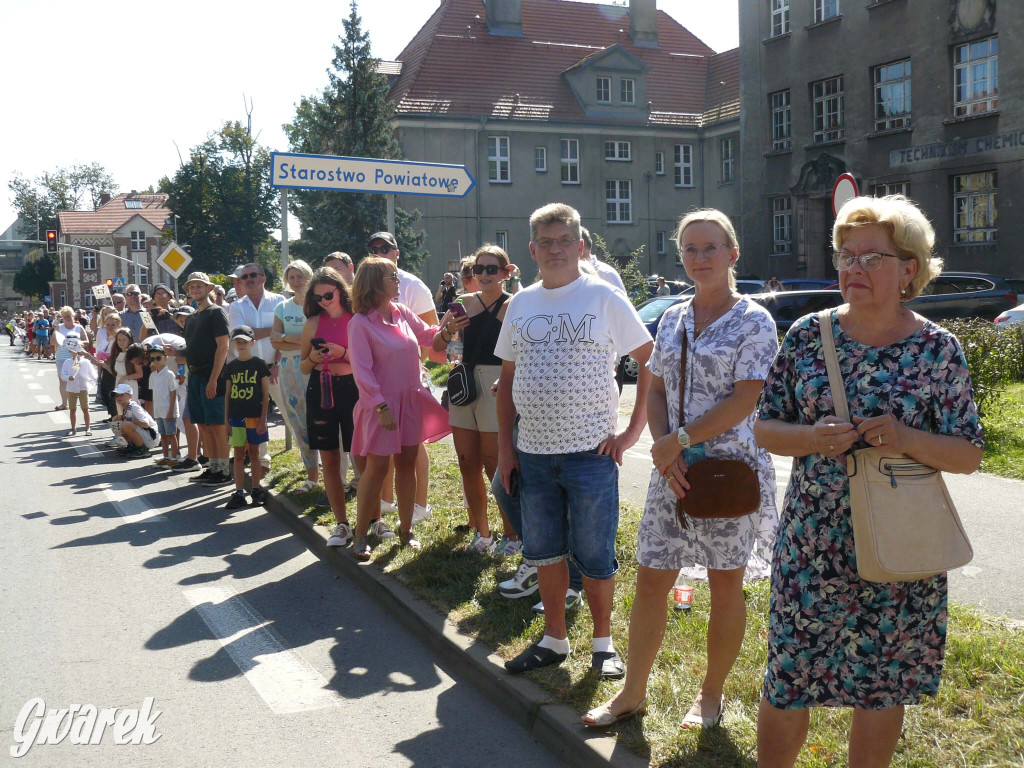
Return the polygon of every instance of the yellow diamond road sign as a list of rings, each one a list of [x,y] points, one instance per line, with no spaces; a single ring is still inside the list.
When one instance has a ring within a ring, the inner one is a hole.
[[[156,264],[172,275],[175,279],[179,278],[191,262],[193,258],[187,253],[176,243],[172,242],[161,254],[156,260]]]

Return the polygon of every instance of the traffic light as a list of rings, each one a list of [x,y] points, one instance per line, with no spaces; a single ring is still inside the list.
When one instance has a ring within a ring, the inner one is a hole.
[[[58,253],[58,249],[57,230],[46,230],[46,253],[53,254]]]
[[[105,284],[110,291],[113,292],[113,280],[111,279],[105,279]]]

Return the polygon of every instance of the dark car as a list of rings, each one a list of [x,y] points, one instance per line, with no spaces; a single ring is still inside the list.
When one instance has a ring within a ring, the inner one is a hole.
[[[797,320],[805,315],[841,305],[844,301],[840,290],[807,290],[764,293],[750,295],[749,298],[757,302],[766,308],[775,320],[777,328],[781,331],[785,331]]]
[[[652,337],[656,337],[658,325],[665,311],[672,306],[690,298],[692,292],[680,295],[655,297],[641,304],[637,309],[638,315],[647,328]],[[627,355],[621,358],[620,365],[625,379],[631,381],[637,378],[639,366],[635,360]]]
[[[836,285],[836,279],[827,278],[822,278],[818,279],[810,278],[786,278],[781,280],[782,283],[787,290],[811,290],[830,289]]]
[[[1001,313],[1017,305],[1017,292],[1002,278],[990,274],[963,272],[944,272],[927,285],[921,295],[905,303],[905,306],[933,321],[977,317],[992,321]]]
[[[684,292],[693,287],[684,281],[666,280],[666,285],[669,287],[670,295],[677,295]],[[653,298],[657,296],[657,278],[648,278],[648,295]]]

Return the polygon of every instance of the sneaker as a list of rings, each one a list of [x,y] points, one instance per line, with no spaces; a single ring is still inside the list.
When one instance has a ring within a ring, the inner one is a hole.
[[[212,475],[217,474],[209,468],[203,470],[201,474],[189,478],[188,481],[190,482],[205,483]]]
[[[331,531],[328,539],[326,545],[330,547],[345,547],[353,538],[352,529],[348,523],[338,523]]]
[[[183,473],[187,472],[198,471],[200,465],[198,461],[187,458],[172,467],[171,466],[171,471],[177,473]]]
[[[307,479],[292,489],[292,492],[302,494],[307,493],[317,488],[317,482],[312,480]]]
[[[386,501],[382,499],[380,503],[380,510],[382,515],[390,513],[398,514],[398,508],[395,504]]]
[[[471,553],[483,554],[489,551],[493,548],[494,544],[493,536],[483,537],[477,532],[471,542],[466,546],[465,551]]]
[[[119,448],[126,448],[128,447],[127,443],[124,439],[119,437],[115,437],[106,444],[108,447]]]
[[[395,534],[381,517],[376,520],[371,522],[368,531],[368,535],[375,536],[382,539],[386,539],[393,538]]]
[[[197,459],[198,463],[203,466],[207,465],[210,459],[204,455],[199,455]]]
[[[538,591],[538,582],[537,567],[523,563],[511,579],[498,584],[498,591],[504,598],[515,599],[524,598],[534,594]]]
[[[570,587],[566,590],[565,607],[566,611],[571,611],[579,607],[582,601],[582,597],[580,592]],[[531,608],[535,614],[541,615],[545,614],[543,602],[539,602]]]
[[[247,497],[245,491],[241,489],[239,489],[233,492],[224,506],[227,509],[236,509],[244,507],[247,505]]]
[[[141,458],[150,456],[150,449],[144,446],[139,446],[129,449],[126,455],[130,458]]]
[[[506,557],[513,556],[520,553],[522,549],[522,545],[521,541],[512,539],[506,536],[502,536],[496,544],[492,551],[492,555],[497,559],[502,559]]]
[[[415,525],[420,522],[429,518],[432,516],[432,507],[428,504],[425,506],[419,504],[415,504],[411,524]]]
[[[267,493],[265,489],[260,486],[256,486],[251,489],[251,506],[264,506],[267,500]]]
[[[234,482],[233,478],[229,473],[223,472],[213,472],[205,481],[201,482],[203,486],[216,486]]]

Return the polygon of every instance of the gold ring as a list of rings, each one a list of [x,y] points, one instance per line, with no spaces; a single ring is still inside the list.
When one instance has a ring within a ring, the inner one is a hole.
[[[882,437],[880,434],[878,437],[878,444],[881,445],[883,441]]]
[[[834,450],[834,445],[829,444],[829,451]]]

